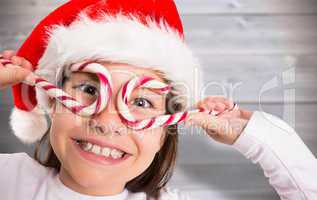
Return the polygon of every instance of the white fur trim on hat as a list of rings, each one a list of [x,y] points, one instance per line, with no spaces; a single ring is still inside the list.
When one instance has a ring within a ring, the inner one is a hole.
[[[48,124],[44,113],[37,108],[34,109],[30,112],[21,110],[17,108],[14,108],[10,116],[10,125],[12,129],[14,134],[23,142],[28,144],[33,143],[41,139],[42,137],[48,129]]]
[[[128,64],[143,67],[149,67],[161,70],[167,74],[167,77],[177,83],[184,84],[187,89],[187,93],[192,99],[194,91],[197,91],[201,84],[201,78],[197,75],[200,65],[190,49],[182,40],[178,32],[174,30],[162,21],[158,24],[148,17],[146,26],[136,18],[132,16],[128,17],[121,14],[115,16],[111,16],[104,14],[97,20],[90,19],[83,11],[74,22],[70,26],[58,25],[48,28],[49,37],[46,49],[38,64],[37,74],[45,78],[52,83],[56,83],[61,80],[61,75],[65,66],[88,59],[95,59]],[[40,90],[37,90],[37,96],[38,102],[42,107],[47,107],[47,101]]]

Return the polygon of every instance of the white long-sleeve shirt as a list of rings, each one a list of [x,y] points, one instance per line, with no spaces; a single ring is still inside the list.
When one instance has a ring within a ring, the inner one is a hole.
[[[283,200],[317,200],[317,159],[306,146],[294,130],[285,122],[277,117],[267,113],[258,111],[254,111],[247,125],[237,140],[232,146],[240,152],[254,163],[259,163],[264,172],[264,175],[268,178],[269,182],[274,188]],[[39,164],[25,153],[15,153],[13,154],[0,154],[0,195],[0,199],[7,200],[19,200],[23,199],[46,200],[123,200],[127,199],[132,200],[145,200],[145,193],[132,193],[126,189],[122,193],[111,196],[91,196],[78,193],[68,188],[60,181],[58,173],[54,170],[46,168]],[[168,188],[162,193],[161,200],[187,200],[191,198],[178,190]]]

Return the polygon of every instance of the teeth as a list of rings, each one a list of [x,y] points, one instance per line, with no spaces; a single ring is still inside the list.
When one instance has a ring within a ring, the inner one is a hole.
[[[116,149],[113,149],[106,147],[103,148],[95,144],[94,144],[87,142],[82,142],[80,146],[81,146],[84,151],[91,152],[97,155],[101,155],[106,157],[110,157],[110,156],[115,159],[121,158],[123,156],[124,152],[121,151]]]
[[[123,154],[124,153],[115,149],[114,148],[111,152],[111,156],[115,159],[122,157]]]
[[[93,146],[91,143],[84,143],[83,145],[83,149],[86,151],[91,151],[91,150]]]
[[[94,145],[93,144],[93,149],[92,147],[91,152],[96,153],[94,154],[100,155],[100,150],[101,150],[100,146]]]
[[[104,156],[109,157],[110,153],[111,153],[111,149],[106,147],[102,149],[101,154]]]

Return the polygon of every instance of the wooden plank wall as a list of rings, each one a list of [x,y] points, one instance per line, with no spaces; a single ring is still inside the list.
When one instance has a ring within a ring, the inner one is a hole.
[[[206,89],[204,95],[224,95],[231,97],[243,107],[255,110],[262,110],[279,116],[295,127],[297,131],[315,155],[317,155],[316,117],[317,113],[317,25],[317,2],[313,0],[204,0],[176,0],[184,24],[186,40],[202,63]],[[247,161],[237,152],[227,146],[215,143],[205,136],[197,134],[193,135],[186,132],[180,136],[179,157],[175,174],[172,180],[171,185],[191,194],[198,199],[278,199],[277,195],[267,182],[260,168]],[[17,49],[21,43],[39,20],[63,2],[59,1],[37,0],[1,0],[0,5],[0,49]],[[3,133],[0,136],[0,152],[14,152],[25,151],[31,154],[33,148],[21,144],[11,134],[7,124],[10,110],[12,106],[12,97],[8,89],[0,94],[1,107],[0,122]]]

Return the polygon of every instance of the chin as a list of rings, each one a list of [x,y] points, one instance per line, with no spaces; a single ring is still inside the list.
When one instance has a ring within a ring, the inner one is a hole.
[[[73,179],[80,185],[84,187],[96,187],[102,185],[104,185],[107,180],[113,180],[114,177],[109,177],[105,175],[99,175],[96,173],[79,172],[75,172],[73,176],[74,176]]]
[[[125,176],[122,172],[123,171],[115,168],[102,168],[94,166],[88,165],[86,164],[88,163],[78,162],[74,162],[70,168],[70,173],[72,177],[72,178],[76,180],[76,182],[81,183],[81,185],[96,185],[104,183],[110,180],[113,181],[119,180],[117,181],[123,180]]]

